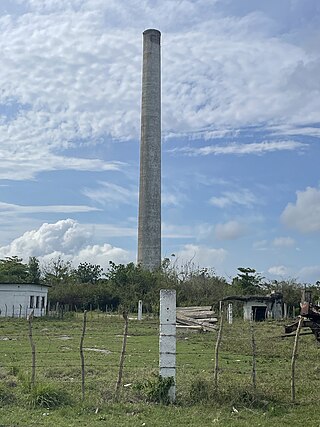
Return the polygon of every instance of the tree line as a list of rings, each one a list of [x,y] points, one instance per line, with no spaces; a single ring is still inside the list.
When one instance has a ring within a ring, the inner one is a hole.
[[[48,297],[52,304],[56,303],[67,304],[73,309],[103,309],[107,306],[115,310],[120,306],[132,310],[136,309],[139,299],[143,300],[144,307],[151,312],[158,309],[159,301],[159,289],[164,288],[176,289],[177,295],[177,302],[178,306],[199,305],[214,305],[224,297],[232,295],[266,295],[272,291],[283,292],[284,300],[289,305],[299,307],[303,285],[294,279],[278,281],[268,281],[252,268],[239,267],[237,276],[228,281],[223,277],[216,275],[214,269],[200,268],[191,262],[179,267],[167,258],[164,259],[161,268],[155,272],[146,271],[140,266],[133,263],[115,265],[111,260],[106,272],[100,265],[84,262],[75,267],[69,262],[58,256],[42,266],[36,257],[30,257],[27,263],[17,256],[11,256],[0,260],[0,283],[35,283],[49,285]],[[309,285],[315,300],[320,299],[320,281],[313,285]]]

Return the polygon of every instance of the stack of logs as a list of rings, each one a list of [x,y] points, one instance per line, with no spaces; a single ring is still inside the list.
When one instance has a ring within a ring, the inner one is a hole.
[[[176,316],[177,328],[184,328],[193,329],[201,331],[207,331],[216,330],[216,324],[218,320],[215,316],[211,306],[194,306],[190,307],[177,307],[177,312]]]

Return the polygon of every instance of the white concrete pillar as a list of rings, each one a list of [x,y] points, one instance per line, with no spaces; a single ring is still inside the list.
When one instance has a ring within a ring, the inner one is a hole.
[[[284,303],[283,306],[283,310],[284,310],[283,314],[283,318],[286,319],[288,318],[288,314],[287,303]]]
[[[160,352],[159,359],[160,376],[165,378],[168,377],[173,377],[175,382],[176,370],[176,290],[168,290],[162,289],[160,292],[160,326],[159,349]],[[175,401],[176,388],[175,384],[169,389],[169,397],[171,402]]]
[[[138,320],[141,321],[142,319],[142,300],[139,300],[138,305]]]
[[[233,322],[233,308],[232,303],[229,303],[228,305],[227,316],[229,325],[230,324],[234,323]]]

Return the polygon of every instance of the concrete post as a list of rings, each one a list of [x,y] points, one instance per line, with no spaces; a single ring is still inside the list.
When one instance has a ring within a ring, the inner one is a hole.
[[[176,366],[176,290],[166,290],[162,289],[160,292],[160,330],[159,345],[160,355],[159,359],[160,375],[162,377],[173,377],[175,382]],[[169,391],[169,397],[171,402],[175,402],[175,394],[176,390],[174,384]]]
[[[283,311],[284,309],[283,314],[283,318],[286,319],[288,318],[288,312],[287,303],[284,303],[283,306]]]
[[[142,300],[139,300],[138,305],[138,320],[141,321],[142,319]]]
[[[142,84],[141,127],[140,160],[139,212],[138,227],[138,263],[147,269],[153,271],[160,267],[161,263],[161,72],[160,43],[161,33],[157,30],[153,29],[149,29],[143,32],[143,61]]]
[[[227,316],[229,325],[230,324],[234,323],[233,322],[233,308],[232,303],[229,303],[228,305]]]

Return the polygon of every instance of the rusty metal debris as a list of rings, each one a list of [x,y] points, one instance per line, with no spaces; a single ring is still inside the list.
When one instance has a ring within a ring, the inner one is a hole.
[[[304,301],[300,305],[301,309],[300,311],[300,315],[303,319],[302,327],[306,327],[310,328],[312,332],[315,336],[317,341],[320,342],[320,306],[312,303]],[[296,331],[299,322],[297,321],[289,325],[285,326],[285,334],[289,334]]]

